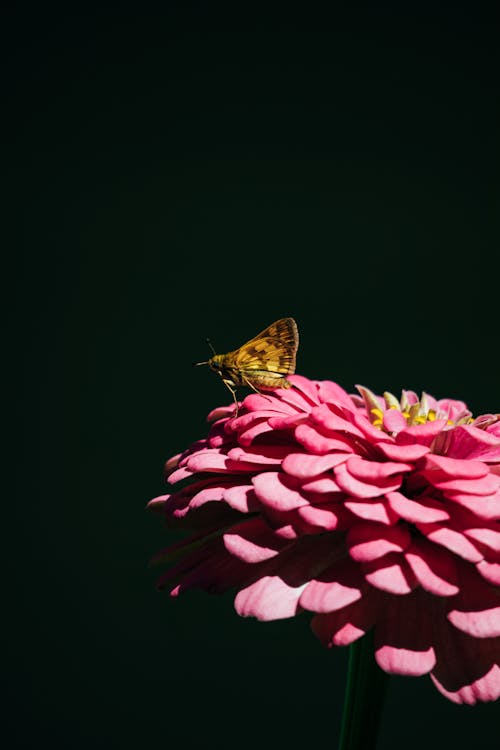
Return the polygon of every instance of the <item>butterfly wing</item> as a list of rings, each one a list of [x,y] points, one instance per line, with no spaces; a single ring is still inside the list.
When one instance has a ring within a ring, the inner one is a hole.
[[[233,353],[235,367],[241,371],[244,376],[255,379],[264,378],[270,382],[274,380],[278,381],[295,372],[296,356],[299,340],[297,326],[293,318],[284,318],[275,322],[268,327]]]

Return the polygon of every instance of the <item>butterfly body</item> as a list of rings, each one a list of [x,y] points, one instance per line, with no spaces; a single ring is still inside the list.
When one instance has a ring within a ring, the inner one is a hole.
[[[236,404],[235,388],[239,386],[247,386],[258,392],[260,388],[265,389],[288,388],[292,385],[285,377],[294,373],[296,364],[296,354],[299,342],[297,326],[293,318],[283,318],[274,323],[238,349],[225,354],[215,354],[206,362],[197,364],[206,364],[219,375],[228,389],[232,392]]]

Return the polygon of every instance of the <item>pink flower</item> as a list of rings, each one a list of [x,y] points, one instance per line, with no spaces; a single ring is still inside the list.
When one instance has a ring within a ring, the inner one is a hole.
[[[346,646],[374,628],[376,661],[385,672],[411,676],[429,674],[437,689],[452,702],[471,704],[500,697],[500,415],[484,415],[474,420],[463,402],[403,392],[401,401],[388,393],[379,398],[361,386],[353,397],[332,381],[315,382],[298,375],[289,377],[294,388],[247,396],[237,418],[232,417],[233,406],[212,411],[210,434],[167,463],[168,483],[188,482],[172,494],[153,499],[149,506],[165,514],[169,527],[190,528],[195,534],[157,555],[156,561],[176,561],[159,580],[159,588],[169,587],[172,597],[195,586],[214,594],[236,588],[235,608],[240,615],[269,620],[292,617],[304,611],[312,612],[312,629],[326,646]]]

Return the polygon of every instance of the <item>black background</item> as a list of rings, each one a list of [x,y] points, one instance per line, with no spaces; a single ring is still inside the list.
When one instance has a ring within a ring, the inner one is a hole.
[[[229,397],[215,375],[190,363],[207,357],[207,335],[220,352],[235,348],[280,316],[294,315],[301,331],[298,372],[310,377],[335,379],[349,391],[359,382],[377,391],[409,388],[466,400],[475,413],[498,410],[498,301],[496,197],[498,184],[497,154],[498,28],[476,10],[433,8],[432,13],[377,7],[333,10],[328,18],[292,10],[216,7],[203,3],[144,7],[102,4],[98,11],[77,3],[63,7],[17,5],[3,12],[2,41],[7,203],[12,232],[5,263],[4,288],[13,352],[6,369],[23,389],[4,392],[16,420],[10,443],[16,490],[5,502],[15,516],[7,531],[11,548],[6,569],[15,597],[7,618],[13,633],[7,640],[10,747],[128,748],[185,745],[335,746],[339,729],[347,651],[325,651],[309,631],[308,618],[265,624],[236,617],[231,598],[194,593],[175,603],[155,591],[148,558],[170,540],[159,519],[143,510],[148,499],[163,492],[162,462],[206,432],[205,414]],[[440,696],[427,679],[392,679],[379,748],[468,747],[498,730],[498,704],[458,708]]]

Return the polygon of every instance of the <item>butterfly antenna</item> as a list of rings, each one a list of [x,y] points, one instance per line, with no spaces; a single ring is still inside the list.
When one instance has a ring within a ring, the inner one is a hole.
[[[209,338],[206,338],[206,341],[210,348],[214,357],[216,354],[216,352]],[[209,363],[208,359],[207,361],[197,362],[192,362],[193,366],[196,366],[209,364]]]
[[[215,356],[216,354],[216,352],[209,338],[207,336],[206,341],[209,346],[211,350],[213,355]]]

